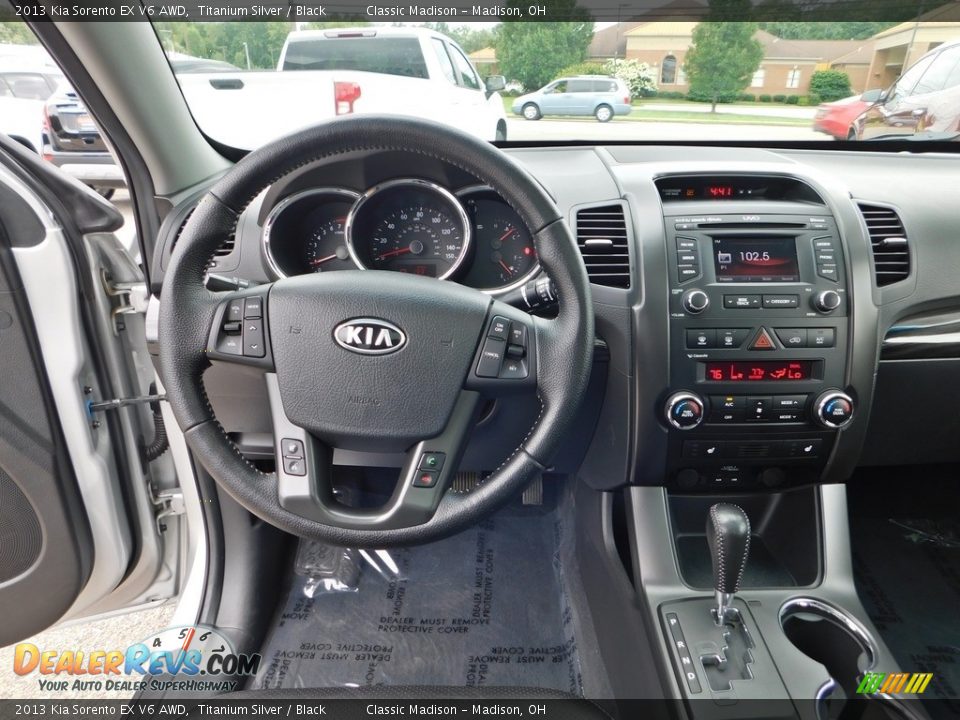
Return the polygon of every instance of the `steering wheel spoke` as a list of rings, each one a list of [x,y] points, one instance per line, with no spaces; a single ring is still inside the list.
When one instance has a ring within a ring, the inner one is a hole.
[[[266,379],[273,420],[278,502],[285,510],[304,518],[342,529],[373,531],[401,529],[424,524],[433,517],[455,474],[480,404],[480,393],[465,391],[461,392],[446,428],[438,436],[420,441],[405,454],[396,487],[388,502],[378,508],[351,508],[337,501],[333,483],[333,449],[304,429],[289,421],[284,412],[276,375],[268,374]]]
[[[270,285],[261,285],[239,292],[219,293],[211,299],[216,305],[205,351],[209,360],[254,366],[268,370],[273,370],[273,361],[270,346],[267,305]]]

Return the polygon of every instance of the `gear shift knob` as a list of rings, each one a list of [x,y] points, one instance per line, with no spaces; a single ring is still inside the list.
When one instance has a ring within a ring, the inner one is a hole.
[[[739,590],[749,551],[751,528],[749,519],[743,509],[731,503],[718,503],[711,506],[708,516],[706,528],[707,540],[711,555],[717,606],[717,624],[722,625],[728,610],[731,606],[735,593]]]

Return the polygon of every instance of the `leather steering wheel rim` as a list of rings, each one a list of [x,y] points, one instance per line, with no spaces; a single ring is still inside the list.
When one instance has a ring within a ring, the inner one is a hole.
[[[259,148],[237,163],[200,201],[182,231],[164,279],[159,317],[160,369],[168,401],[191,450],[222,489],[253,514],[288,533],[343,546],[384,547],[427,542],[460,531],[522,492],[531,480],[546,469],[574,423],[589,381],[594,346],[594,319],[588,277],[574,237],[550,196],[526,170],[497,148],[454,129],[432,122],[395,117],[353,116],[314,126]],[[205,271],[216,249],[235,231],[239,215],[263,189],[304,166],[354,153],[396,151],[448,163],[465,171],[496,191],[519,215],[530,230],[542,269],[552,281],[560,304],[556,319],[533,319],[539,341],[536,347],[536,389],[542,410],[526,437],[492,475],[468,494],[446,492],[431,518],[422,524],[392,529],[354,529],[320,523],[284,509],[277,500],[276,473],[263,473],[242,456],[215,417],[203,385],[203,373],[210,363],[206,348],[217,307],[224,295],[205,288]]]

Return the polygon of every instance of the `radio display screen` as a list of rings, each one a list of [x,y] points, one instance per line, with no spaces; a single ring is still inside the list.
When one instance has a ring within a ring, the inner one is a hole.
[[[717,282],[797,282],[800,278],[795,238],[757,238],[713,237],[713,249]]]
[[[813,379],[813,360],[803,360],[801,361],[727,361],[705,362],[705,380],[713,382],[789,381],[796,381]]]

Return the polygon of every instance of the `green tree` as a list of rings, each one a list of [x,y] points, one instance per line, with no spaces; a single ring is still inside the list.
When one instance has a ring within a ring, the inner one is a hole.
[[[702,22],[697,25],[692,36],[693,45],[684,60],[684,69],[690,85],[692,95],[702,97],[711,102],[711,112],[715,112],[717,103],[726,98],[740,93],[748,84],[763,59],[763,47],[753,36],[757,29],[756,24],[743,22]]]
[[[759,23],[760,28],[784,39],[795,39],[825,40],[866,39],[896,24],[892,22],[852,22],[848,21],[828,22],[763,22]],[[776,17],[785,17],[782,13]]]
[[[545,3],[549,7],[548,14],[572,18],[570,22],[503,22],[495,34],[494,46],[501,71],[508,79],[518,81],[528,90],[539,88],[556,77],[563,68],[585,61],[587,48],[593,36],[593,23],[586,12],[576,6],[574,0],[553,0]]]
[[[830,102],[850,96],[854,93],[851,88],[849,76],[844,72],[836,70],[822,70],[813,72],[810,83],[810,93],[824,102]]]
[[[0,43],[23,44],[38,44],[37,40],[27,25],[21,21],[9,21],[5,22],[0,22]]]

